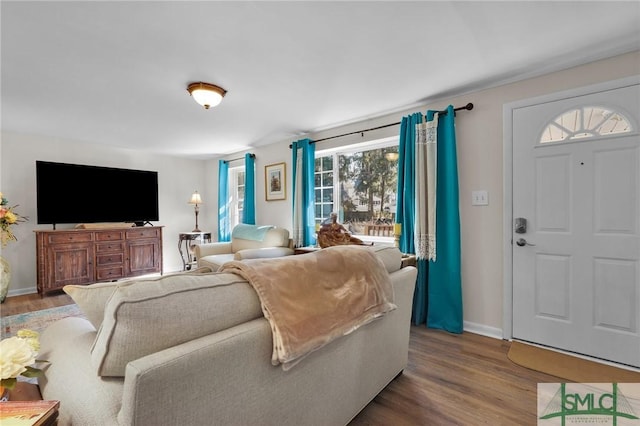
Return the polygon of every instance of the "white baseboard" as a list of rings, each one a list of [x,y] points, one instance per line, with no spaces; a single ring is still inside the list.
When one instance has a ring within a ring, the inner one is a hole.
[[[464,321],[463,325],[464,331],[485,336],[493,338],[503,340],[503,330],[499,328],[487,326],[482,324]]]
[[[9,289],[8,294],[7,292],[7,297],[18,296],[37,293],[37,287],[32,287],[34,288],[30,288],[14,289],[16,290]]]

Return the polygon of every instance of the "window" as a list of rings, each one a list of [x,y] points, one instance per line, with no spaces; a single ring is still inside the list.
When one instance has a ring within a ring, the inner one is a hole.
[[[620,113],[605,108],[594,106],[586,106],[567,111],[558,116],[546,127],[541,136],[539,141],[541,144],[571,140],[590,138],[601,136],[608,136],[617,134],[631,132],[631,126],[629,121]]]
[[[242,222],[243,214],[245,186],[245,166],[230,168],[229,171],[229,185],[228,192],[230,200],[229,207],[229,221],[230,229],[233,229],[237,225]]]
[[[317,151],[315,162],[315,223],[319,224],[327,220],[333,211],[337,212],[339,220],[357,237],[369,241],[393,241],[393,225],[395,218],[397,182],[397,156],[387,155],[398,152],[398,139],[395,137],[379,141],[331,150]]]
[[[324,218],[328,218],[330,213],[334,211],[334,178],[334,155],[327,155],[329,156],[316,157],[315,162],[314,184],[315,192],[315,219],[316,223],[321,223]]]

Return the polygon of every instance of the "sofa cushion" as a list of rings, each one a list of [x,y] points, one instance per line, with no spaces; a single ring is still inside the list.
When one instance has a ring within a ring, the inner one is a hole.
[[[396,246],[376,245],[370,247],[383,262],[388,273],[391,273],[401,269],[402,259],[402,253]]]
[[[129,285],[136,283],[152,283],[162,278],[162,276],[158,277],[144,279],[140,278],[116,282],[111,282],[99,283],[88,285],[67,285],[63,287],[63,291],[68,294],[95,328],[99,328],[103,320],[105,305],[115,290],[118,286]],[[209,267],[202,267],[183,273],[190,274],[208,273],[214,271]]]
[[[106,305],[104,318],[91,351],[92,362],[99,376],[124,376],[126,363],[142,357],[216,332],[262,316],[259,298],[249,283],[235,274],[222,273],[167,275],[155,281],[155,285],[137,285],[117,286]]]
[[[275,258],[287,256],[295,254],[294,250],[287,247],[262,247],[264,248],[250,249],[246,249],[235,252],[234,256],[234,260],[254,259],[261,258]]]
[[[216,271],[225,263],[234,260],[234,253],[227,253],[225,254],[219,254],[204,256],[198,260],[198,264],[204,267],[208,267],[212,269],[210,270]]]

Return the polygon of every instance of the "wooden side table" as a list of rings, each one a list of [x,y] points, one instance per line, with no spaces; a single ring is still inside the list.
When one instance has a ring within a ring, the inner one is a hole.
[[[26,416],[32,420],[32,424],[40,426],[53,426],[57,425],[59,401],[43,401],[39,388],[36,384],[18,381],[14,388],[9,391],[9,400],[5,402],[0,402],[0,424],[4,424],[5,421],[9,423],[16,418],[22,418]]]
[[[206,242],[211,243],[211,232],[181,232],[179,235],[178,247],[183,264],[183,271],[190,270],[197,262],[194,252],[194,247],[197,242],[203,243]],[[183,252],[183,244],[185,249]]]
[[[401,268],[403,268],[407,266],[416,266],[416,255],[414,254],[409,254],[403,253],[402,256],[401,264]]]

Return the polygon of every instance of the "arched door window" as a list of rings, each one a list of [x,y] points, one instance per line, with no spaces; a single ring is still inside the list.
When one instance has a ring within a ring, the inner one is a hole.
[[[585,106],[578,108],[572,109],[561,114],[549,123],[543,131],[539,141],[540,144],[588,138],[607,136],[631,132],[632,128],[630,122],[622,113],[605,108],[596,106]]]

